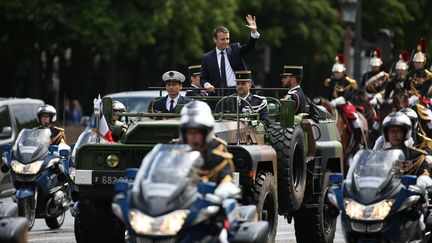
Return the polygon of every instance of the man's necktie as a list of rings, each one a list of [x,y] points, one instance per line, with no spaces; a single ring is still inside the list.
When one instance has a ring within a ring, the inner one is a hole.
[[[227,87],[226,69],[225,66],[225,59],[224,55],[225,53],[223,51],[219,53],[221,53],[221,62],[220,66],[221,70],[221,87]]]
[[[170,107],[169,111],[170,113],[174,113],[175,109],[174,111],[174,100],[171,100],[170,103]]]

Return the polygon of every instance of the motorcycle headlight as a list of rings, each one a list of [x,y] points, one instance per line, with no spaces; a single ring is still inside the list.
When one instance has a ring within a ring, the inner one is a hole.
[[[351,199],[345,199],[344,202],[346,214],[352,219],[361,220],[383,220],[389,213],[393,204],[394,200],[390,199],[386,200],[370,205],[363,205],[358,203]]]
[[[158,217],[154,218],[146,215],[142,213],[137,210],[129,210],[129,218],[131,226],[135,232],[139,234],[152,235],[175,235],[181,228],[184,222],[189,211],[187,210],[178,210],[163,216]]]
[[[42,160],[33,162],[34,163],[27,164],[23,164],[15,160],[12,160],[11,165],[13,171],[18,174],[25,174],[29,175],[36,174],[40,169],[43,163],[43,161]]]

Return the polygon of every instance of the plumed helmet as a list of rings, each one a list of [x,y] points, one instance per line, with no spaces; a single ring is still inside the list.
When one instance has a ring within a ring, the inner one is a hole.
[[[418,126],[418,116],[416,112],[413,109],[409,108],[404,108],[400,110],[400,112],[406,115],[410,119],[412,127],[413,130],[416,131]]]
[[[398,70],[407,70],[408,68],[408,63],[410,56],[410,54],[405,50],[404,50],[400,53],[398,62],[396,64],[395,69]]]
[[[41,115],[44,114],[49,114],[51,117],[51,122],[55,122],[57,117],[56,116],[56,109],[52,106],[47,104],[40,107],[39,108],[37,112],[38,120],[40,124],[41,122]]]
[[[423,63],[421,62],[426,62],[427,45],[427,41],[425,37],[421,37],[417,46],[417,51],[414,56],[413,58],[413,62],[418,62]]]
[[[205,102],[199,101],[191,101],[184,106],[180,113],[181,117],[180,122],[180,134],[182,141],[186,142],[185,134],[187,129],[193,128],[198,129],[202,129],[205,133],[205,138],[206,142],[211,141],[213,134],[213,130],[215,122],[212,112],[209,106]]]
[[[335,63],[332,68],[332,72],[344,72],[346,69],[344,63],[344,56],[340,54],[338,54],[335,59]]]
[[[373,56],[370,60],[369,65],[373,67],[374,66],[381,66],[383,64],[382,57],[382,52],[380,48],[375,48],[373,52]]]
[[[114,112],[126,112],[126,107],[119,101],[114,100],[112,104],[112,108]]]
[[[383,124],[383,134],[386,142],[388,142],[388,129],[391,127],[400,127],[404,129],[405,131],[405,140],[408,140],[411,136],[412,125],[411,122],[410,118],[408,116],[401,112],[392,112],[384,119]]]

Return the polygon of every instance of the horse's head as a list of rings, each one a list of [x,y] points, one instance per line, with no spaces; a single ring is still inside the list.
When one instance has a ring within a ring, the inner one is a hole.
[[[401,109],[409,107],[409,96],[407,92],[401,89],[395,89],[392,99],[393,99],[393,103],[392,104],[396,110],[401,110]]]

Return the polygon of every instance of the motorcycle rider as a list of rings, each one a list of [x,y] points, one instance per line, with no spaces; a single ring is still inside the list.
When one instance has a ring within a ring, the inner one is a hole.
[[[215,121],[210,108],[205,102],[199,101],[191,101],[181,110],[180,131],[180,142],[188,144],[195,150],[199,151],[203,157],[204,163],[201,167],[203,175],[203,181],[212,181],[219,184],[225,182],[232,182],[233,180],[232,173],[234,169],[233,160],[232,162],[233,155],[227,151],[227,142],[217,137],[213,133],[213,129]]]
[[[64,129],[54,126],[53,123],[56,122],[56,109],[52,106],[47,104],[42,106],[38,109],[37,114],[39,125],[36,129],[43,129],[47,128],[50,129],[51,133],[51,145],[53,145],[66,144],[66,140],[65,133]]]
[[[115,124],[119,124],[116,126],[121,126],[122,128],[120,134],[113,134],[112,133],[114,141],[117,142],[122,139],[127,130],[128,127],[122,120],[121,112],[122,113],[127,111],[125,106],[119,101],[114,100],[112,103],[112,111],[113,109],[112,118],[112,123],[108,124],[110,131],[113,133],[113,129]]]
[[[403,166],[404,173],[407,174],[419,176],[424,175],[430,175],[430,170],[429,163],[427,157],[427,153],[423,150],[421,150],[413,147],[405,145],[405,141],[411,138],[412,128],[411,122],[408,116],[407,116],[401,112],[392,112],[384,119],[383,124],[383,132],[384,138],[386,143],[388,143],[385,148],[388,149],[401,149],[405,156],[405,160]]]

